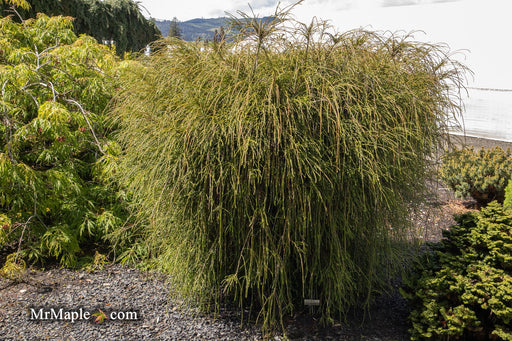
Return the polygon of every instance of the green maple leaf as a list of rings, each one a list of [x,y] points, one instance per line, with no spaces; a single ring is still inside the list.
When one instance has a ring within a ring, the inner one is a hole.
[[[108,319],[107,315],[100,309],[97,310],[99,311],[91,315],[94,316],[96,316],[95,321],[97,324],[101,323],[106,319]]]

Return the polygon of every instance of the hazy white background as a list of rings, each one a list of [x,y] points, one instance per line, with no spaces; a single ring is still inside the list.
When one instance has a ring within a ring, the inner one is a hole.
[[[298,21],[309,23],[313,16],[329,21],[339,32],[361,27],[374,30],[415,32],[413,39],[426,42],[442,42],[448,44],[451,50],[456,52],[455,57],[469,67],[475,73],[468,78],[470,97],[465,99],[466,109],[464,117],[467,135],[494,137],[512,141],[512,91],[485,91],[471,88],[512,89],[512,2],[507,0],[316,0],[306,0],[301,4],[292,11]],[[138,2],[148,11],[142,10],[146,15],[159,19],[171,19],[175,16],[181,21],[197,18],[207,18],[225,16],[226,12],[235,14],[238,9],[249,13],[248,0],[191,0],[187,1],[141,0]],[[249,2],[255,13],[261,16],[270,15],[275,11],[278,1],[272,0],[255,0]],[[280,2],[280,6],[285,7],[293,2],[288,0]]]

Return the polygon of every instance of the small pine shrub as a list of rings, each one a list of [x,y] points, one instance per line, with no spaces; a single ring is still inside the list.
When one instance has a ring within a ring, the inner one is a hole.
[[[471,197],[475,199],[480,206],[484,206],[494,200],[503,203],[505,191],[512,169],[512,157],[509,149],[505,150],[499,147],[491,149],[481,149],[477,152],[472,148],[457,149],[448,153],[443,156],[443,164],[440,171],[441,179],[454,191],[456,196],[460,198]]]
[[[460,339],[474,340],[481,339],[495,339],[512,340],[512,212],[505,210],[498,202],[492,202],[480,212],[473,212],[456,217],[458,224],[443,233],[445,238],[440,243],[432,245],[433,251],[422,257],[417,263],[412,273],[405,278],[405,286],[401,291],[403,296],[408,299],[413,309],[410,318],[412,325],[410,331],[413,340],[428,339],[437,340]]]

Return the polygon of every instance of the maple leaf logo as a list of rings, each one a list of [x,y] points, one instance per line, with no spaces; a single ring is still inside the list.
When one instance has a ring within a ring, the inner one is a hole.
[[[91,315],[94,316],[96,316],[95,321],[95,322],[99,324],[100,323],[104,322],[105,319],[108,319],[107,315],[100,309],[97,310],[99,311]]]

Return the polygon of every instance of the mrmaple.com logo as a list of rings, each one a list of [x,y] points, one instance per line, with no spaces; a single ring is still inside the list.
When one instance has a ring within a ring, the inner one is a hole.
[[[34,321],[61,321],[73,323],[77,321],[91,321],[97,323],[102,323],[107,320],[114,321],[137,321],[141,320],[141,316],[139,312],[135,310],[121,311],[103,311],[102,309],[98,309],[91,311],[81,308],[77,309],[51,308],[29,308],[29,320]]]

